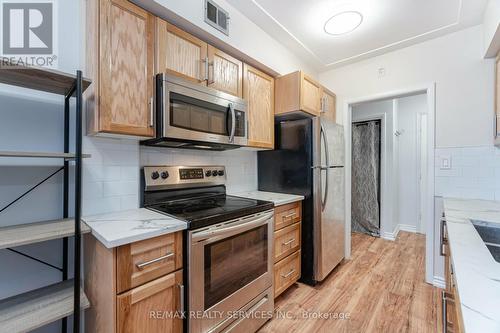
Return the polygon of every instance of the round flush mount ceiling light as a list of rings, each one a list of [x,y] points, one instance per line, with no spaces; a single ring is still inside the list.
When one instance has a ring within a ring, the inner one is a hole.
[[[324,26],[325,32],[332,35],[340,35],[348,33],[353,31],[360,26],[363,20],[363,16],[359,12],[355,11],[346,11],[337,14],[328,19]]]

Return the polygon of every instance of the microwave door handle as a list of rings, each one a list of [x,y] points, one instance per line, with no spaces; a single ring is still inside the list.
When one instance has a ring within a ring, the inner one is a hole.
[[[229,141],[230,143],[234,143],[235,129],[236,123],[235,116],[235,112],[233,103],[229,103],[229,109],[231,113],[231,129]]]

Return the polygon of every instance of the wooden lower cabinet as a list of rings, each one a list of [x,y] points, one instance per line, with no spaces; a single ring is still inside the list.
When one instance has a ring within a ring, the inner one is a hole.
[[[446,285],[445,290],[442,291],[442,306],[445,311],[445,315],[443,315],[443,320],[445,316],[446,325],[443,322],[442,329],[443,333],[459,333],[464,332],[459,295],[456,288],[456,282],[454,274],[453,265],[451,258],[451,252],[447,237],[445,235],[444,240],[445,272],[445,280]]]
[[[301,275],[301,210],[302,202],[298,202],[275,207],[275,221],[274,244],[274,297],[276,298],[297,281]]]
[[[85,331],[89,333],[155,333],[159,332],[180,333],[184,330],[181,317],[183,290],[182,249],[182,233],[178,232],[141,241],[111,249],[107,248],[90,234],[85,235],[84,243],[85,261],[85,270],[84,289],[92,305],[92,310],[87,312],[85,316]]]
[[[146,333],[170,333],[182,331],[182,320],[180,316],[173,318],[169,318],[170,314],[180,313],[180,295],[183,278],[183,272],[180,270],[133,289],[117,296],[117,332],[124,333],[133,333],[137,332]]]

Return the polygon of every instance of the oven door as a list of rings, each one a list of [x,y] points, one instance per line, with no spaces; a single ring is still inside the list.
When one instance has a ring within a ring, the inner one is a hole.
[[[189,313],[188,322],[189,332],[195,333],[214,332],[219,332],[238,319],[230,314],[240,310],[257,298],[272,286],[273,211],[264,212],[199,230],[188,232],[188,254],[189,266],[188,276],[189,290]]]
[[[163,137],[194,142],[206,142],[242,146],[247,146],[247,104],[244,100],[208,87],[195,84],[173,77],[165,75],[163,81],[161,123]]]

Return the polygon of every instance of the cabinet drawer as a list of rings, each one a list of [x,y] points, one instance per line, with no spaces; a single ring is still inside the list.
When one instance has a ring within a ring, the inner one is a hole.
[[[286,258],[275,264],[274,269],[274,278],[275,298],[279,295],[300,278],[301,270],[301,251],[299,250]]]
[[[301,224],[300,222],[284,228],[279,230],[274,233],[274,261],[277,262],[296,251],[300,249],[301,243]]]
[[[166,317],[167,313],[175,314],[179,311],[183,311],[183,303],[182,299],[183,295],[183,272],[180,270],[173,273],[162,277],[131,290],[118,296],[116,300],[117,312],[117,333],[131,333],[135,332],[148,333],[164,332],[181,333],[183,329],[179,312],[176,317],[170,318]]]
[[[182,267],[182,232],[175,233],[162,236],[121,246],[117,250],[117,294],[145,283],[174,271]]]
[[[274,231],[278,230],[295,223],[301,221],[301,202],[293,203],[281,206],[275,208],[275,226]]]

